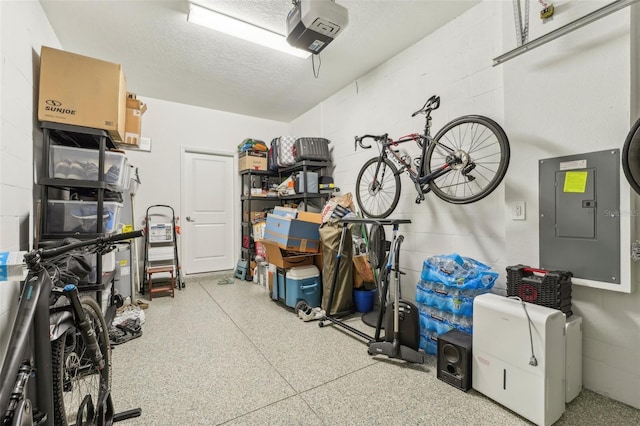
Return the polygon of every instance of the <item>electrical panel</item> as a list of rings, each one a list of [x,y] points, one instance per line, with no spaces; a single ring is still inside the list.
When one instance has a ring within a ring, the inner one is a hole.
[[[620,153],[618,149],[568,156],[539,160],[539,235],[540,267],[549,270],[569,270],[577,278],[616,284],[620,284],[620,186]]]

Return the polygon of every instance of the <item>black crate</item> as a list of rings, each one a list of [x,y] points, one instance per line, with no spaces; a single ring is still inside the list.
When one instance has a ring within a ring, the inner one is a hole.
[[[549,271],[531,268],[531,267],[519,264],[520,265],[510,266],[506,268],[507,274],[507,296],[516,296],[525,301],[543,306],[560,310],[569,317],[572,313],[571,308],[571,281],[572,273],[567,271]]]

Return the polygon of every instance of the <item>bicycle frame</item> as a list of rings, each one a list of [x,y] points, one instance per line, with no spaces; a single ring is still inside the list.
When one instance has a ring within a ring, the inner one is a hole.
[[[17,315],[11,333],[9,343],[0,375],[0,408],[3,420],[9,410],[13,409],[13,418],[11,424],[21,424],[25,404],[30,407],[30,400],[24,397],[28,382],[38,366],[43,366],[34,377],[37,383],[35,387],[35,394],[29,389],[31,398],[35,397],[38,410],[49,418],[53,418],[52,376],[50,371],[51,357],[51,349],[49,335],[49,292],[45,289],[50,289],[53,285],[46,270],[43,266],[37,274],[30,273],[22,286]],[[33,361],[29,358],[25,360],[28,354],[29,338],[33,330]],[[20,370],[18,377],[12,376]]]
[[[409,134],[393,140],[387,134],[377,135],[368,134],[355,137],[355,148],[369,149],[373,144],[363,144],[363,139],[372,139],[378,144],[379,155],[369,159],[360,169],[356,179],[356,199],[364,215],[375,218],[388,217],[398,205],[402,188],[400,174],[407,172],[418,193],[414,203],[419,204],[425,200],[425,194],[431,192],[444,201],[455,204],[465,204],[481,200],[495,190],[502,180],[507,170],[510,150],[505,132],[497,123],[488,117],[477,115],[464,115],[447,122],[432,138],[430,133],[431,127],[431,113],[440,107],[439,96],[432,96],[412,117],[422,113],[426,120],[423,132]],[[421,147],[420,157],[414,159],[409,155],[401,154],[398,145],[414,141]]]
[[[417,134],[406,135],[395,141],[387,139],[381,142],[382,146],[376,171],[377,176],[383,158],[392,158],[399,165],[398,174],[406,172],[414,183],[422,186],[427,184],[433,180],[447,173],[455,163],[455,159],[452,158],[453,161],[445,163],[438,169],[425,174],[424,165],[427,150],[431,144],[436,143],[428,134],[427,131],[425,135]],[[418,140],[422,140],[422,146],[420,160],[416,166],[419,171],[414,170],[412,164],[404,160],[397,150],[392,147],[411,141],[417,142]],[[450,148],[442,146],[446,149]]]
[[[22,285],[17,314],[11,333],[5,359],[0,370],[0,420],[9,425],[26,425],[33,424],[31,416],[34,411],[30,401],[35,400],[38,412],[47,423],[52,425],[54,408],[52,391],[53,379],[51,368],[51,342],[63,335],[69,328],[75,327],[81,332],[84,340],[87,344],[88,353],[95,367],[102,372],[104,365],[104,360],[96,339],[81,304],[78,288],[70,283],[62,289],[56,288],[45,266],[40,263],[41,258],[50,258],[62,255],[76,248],[92,245],[98,246],[124,239],[140,237],[141,231],[109,237],[100,237],[94,240],[82,241],[51,249],[33,251],[24,256],[30,271]],[[108,389],[100,388],[97,404],[97,421],[98,425],[113,423],[113,406]],[[90,399],[83,401],[77,416],[80,421],[87,412],[89,418],[94,419],[93,403]],[[50,308],[49,296],[53,293],[64,295],[70,303]],[[33,388],[27,386],[30,380],[35,380],[37,385]]]

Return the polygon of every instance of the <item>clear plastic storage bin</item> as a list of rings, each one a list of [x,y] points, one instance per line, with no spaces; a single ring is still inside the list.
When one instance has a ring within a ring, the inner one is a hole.
[[[47,233],[96,233],[98,216],[97,213],[97,201],[54,200],[49,200],[47,204]],[[103,204],[103,213],[102,217],[103,225],[103,233],[113,233],[117,228],[119,221],[120,214],[123,204],[106,200]]]
[[[59,145],[52,145],[50,148],[50,155],[49,178],[98,181],[99,150],[95,149],[87,149],[63,146]],[[125,154],[114,152],[105,151],[104,174],[104,181],[113,189],[117,191],[123,191],[129,188],[130,174],[128,161]]]

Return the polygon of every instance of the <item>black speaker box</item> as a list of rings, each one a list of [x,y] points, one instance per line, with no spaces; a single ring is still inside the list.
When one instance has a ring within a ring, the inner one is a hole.
[[[472,357],[472,336],[469,334],[453,329],[437,337],[437,378],[453,386],[466,392],[472,387],[472,377],[471,373]]]

